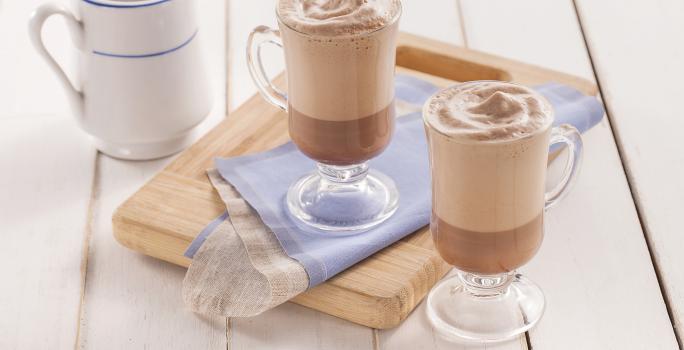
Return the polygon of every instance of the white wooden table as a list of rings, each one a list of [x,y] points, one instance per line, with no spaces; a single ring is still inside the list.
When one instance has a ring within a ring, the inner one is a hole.
[[[185,270],[129,251],[114,242],[110,221],[115,208],[171,159],[131,163],[113,159],[96,152],[75,124],[56,79],[31,49],[26,32],[26,17],[41,0],[0,0],[0,329],[0,349],[472,349],[681,349],[684,332],[684,236],[677,220],[684,214],[684,165],[682,83],[684,71],[684,1],[552,0],[404,0],[403,30],[597,80],[609,117],[585,135],[586,153],[583,171],[573,193],[549,215],[549,230],[541,251],[522,272],[541,285],[547,296],[547,311],[538,327],[515,341],[494,346],[449,344],[438,339],[425,321],[422,305],[397,329],[377,331],[289,303],[251,319],[202,318],[186,310],[179,291]],[[202,35],[217,102],[205,127],[210,127],[255,92],[245,67],[244,48],[248,32],[258,24],[274,25],[274,0],[201,0]],[[63,23],[51,19],[45,34],[50,49],[67,62],[72,55]],[[283,68],[281,55],[275,50],[269,64],[276,71]]]

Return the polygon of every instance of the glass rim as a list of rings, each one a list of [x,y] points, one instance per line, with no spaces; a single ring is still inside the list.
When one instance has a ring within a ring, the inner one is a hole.
[[[278,9],[279,7],[280,0],[276,2],[275,12],[278,23],[295,32],[299,34],[307,37],[326,38],[351,38],[368,36],[382,31],[390,27],[398,22],[403,12],[403,5],[401,0],[397,0],[399,7],[397,12],[391,20],[380,27],[371,31],[354,34],[330,35],[318,35],[301,31],[294,28],[283,21]]]
[[[555,118],[555,111],[552,105],[545,96],[522,84],[513,81],[491,80],[474,80],[470,81],[456,83],[440,89],[428,97],[422,108],[422,119],[425,127],[457,143],[463,144],[480,145],[496,145],[509,144],[522,141],[527,140],[552,129]],[[482,140],[458,136],[446,133],[433,126],[427,119],[429,113],[427,109],[435,96],[443,91],[466,85],[482,84],[489,82],[497,82],[510,84],[523,87],[531,90],[537,96],[546,102],[551,108],[551,117],[549,122],[543,127],[533,132],[517,138],[502,140]]]

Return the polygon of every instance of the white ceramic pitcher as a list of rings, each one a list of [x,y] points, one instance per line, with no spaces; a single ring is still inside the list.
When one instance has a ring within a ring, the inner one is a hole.
[[[118,158],[131,159],[153,159],[178,152],[192,141],[191,131],[209,114],[212,102],[197,35],[198,29],[193,0],[75,0],[77,13],[73,13],[59,3],[45,3],[32,13],[29,25],[30,36],[36,49],[58,76],[68,96],[79,125],[91,136],[96,147],[104,153]],[[64,17],[70,30],[72,40],[78,52],[77,79],[72,83],[56,61],[47,51],[42,41],[41,30],[46,19],[55,14]]]

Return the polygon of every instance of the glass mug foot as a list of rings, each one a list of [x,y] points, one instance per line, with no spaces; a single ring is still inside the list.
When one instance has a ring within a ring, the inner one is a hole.
[[[545,305],[543,293],[539,287],[521,275],[513,273],[489,276],[481,276],[459,271],[458,275],[445,279],[435,286],[427,297],[426,313],[429,320],[438,334],[448,340],[457,341],[498,342],[509,340],[529,330],[541,319]]]
[[[366,163],[348,166],[334,166],[318,163],[318,171],[301,178],[291,186],[287,194],[286,200],[290,215],[297,221],[317,230],[343,235],[356,234],[370,229],[383,222],[393,215],[398,207],[399,193],[392,179],[377,171],[369,170]]]

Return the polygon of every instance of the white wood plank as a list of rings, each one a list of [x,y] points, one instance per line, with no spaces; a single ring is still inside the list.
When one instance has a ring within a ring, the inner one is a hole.
[[[167,349],[226,349],[225,318],[201,318],[184,307],[180,291],[185,269],[130,251],[117,243],[112,234],[111,218],[115,208],[165,165],[170,159],[142,162],[131,162],[116,160],[100,154],[98,162],[97,184],[87,274],[79,343],[79,348],[90,349],[162,348]]]
[[[471,0],[461,0],[463,14],[464,26],[470,48],[483,51],[561,71],[589,79],[593,79],[593,73],[574,12],[571,1],[565,0],[542,1],[536,0],[523,0],[512,2],[497,0],[482,2]]]
[[[19,116],[0,120],[0,224],[3,243],[0,247],[0,270],[3,281],[0,290],[0,349],[70,349],[74,346],[77,330],[81,292],[81,255],[83,248],[95,157],[95,151],[68,117],[48,116]]]
[[[229,0],[222,0],[218,1],[197,1],[197,13],[200,30],[200,38],[205,61],[206,70],[209,76],[213,97],[213,108],[206,120],[198,127],[197,133],[201,135],[208,131],[226,116],[226,105],[228,93],[227,88],[227,73],[226,57],[228,41],[226,30],[226,11]]]
[[[463,35],[461,30],[457,0],[402,0],[403,11],[400,26],[400,30],[442,41],[452,44],[463,46]]]
[[[286,303],[255,317],[249,318],[232,318],[231,349],[240,350],[263,349],[273,349],[286,350],[290,349],[305,350],[309,349],[324,350],[328,349],[353,350],[373,349],[372,329],[355,324],[323,313],[290,303]]]
[[[608,121],[602,123],[585,135],[585,160],[582,173],[572,193],[547,215],[548,231],[540,253],[522,272],[542,286],[547,298],[547,310],[538,328],[531,332],[531,345],[544,349],[676,349],[676,343],[625,176]],[[466,20],[466,32],[471,47],[551,67],[586,77],[593,76],[571,1],[524,0],[513,2],[502,0],[481,1],[463,0],[462,6]],[[595,18],[595,23],[601,22],[608,28],[622,27],[611,22],[614,13],[607,10],[622,7],[623,2],[605,6],[606,11]],[[623,80],[621,87],[632,83],[633,75],[628,82]]]
[[[618,137],[619,146],[631,185],[661,278],[681,345],[684,337],[684,256],[682,252],[684,245],[680,219],[684,200],[684,154],[680,139],[684,123],[681,106],[681,82],[684,77],[684,2],[676,0],[661,0],[650,2],[624,1],[576,2],[610,116]]]
[[[115,209],[147,180],[170,162],[171,158],[145,162],[131,162],[116,160],[100,154],[98,165],[97,183],[90,249],[87,262],[88,269],[78,347],[93,349],[111,348],[225,349],[227,341],[226,319],[221,317],[205,317],[194,314],[184,307],[180,293],[184,269],[132,252],[116,243],[112,234],[111,217]],[[202,43],[214,96],[214,106],[210,115],[200,127],[198,133],[207,130],[224,116],[226,96],[225,85],[225,2],[201,2],[198,11]]]

